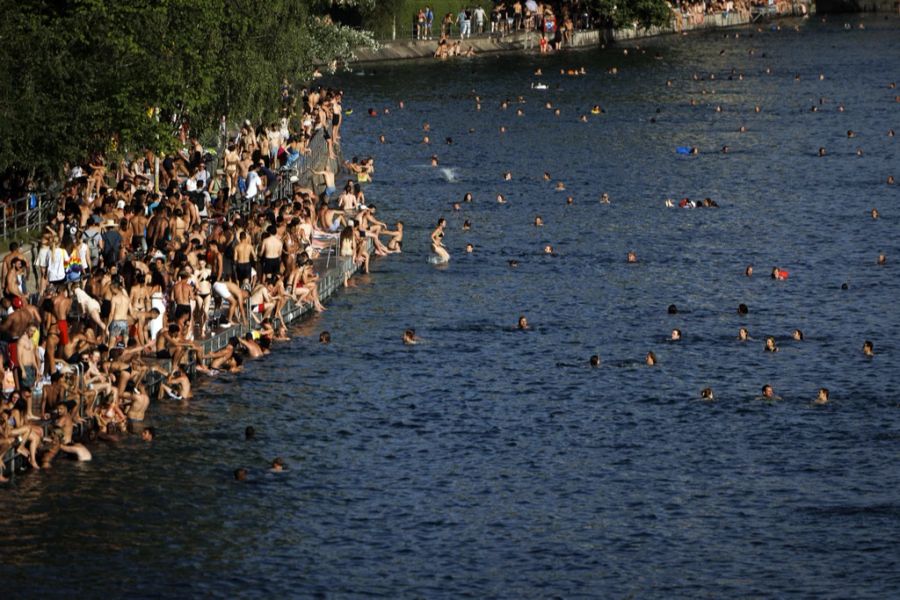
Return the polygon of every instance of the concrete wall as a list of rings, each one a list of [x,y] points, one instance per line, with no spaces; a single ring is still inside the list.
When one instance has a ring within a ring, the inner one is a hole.
[[[750,16],[732,13],[706,16],[702,23],[688,23],[683,28],[677,23],[664,27],[652,27],[648,29],[637,29],[633,28],[581,31],[575,33],[572,47],[588,47],[597,46],[611,42],[645,38],[659,35],[714,28],[742,26],[751,22]],[[393,42],[386,42],[376,49],[357,49],[355,61],[360,63],[422,58],[432,58],[437,45],[436,41],[401,40]],[[502,37],[485,35],[463,40],[462,47],[465,51],[471,45],[476,54],[525,51],[538,53],[538,34],[520,32]]]

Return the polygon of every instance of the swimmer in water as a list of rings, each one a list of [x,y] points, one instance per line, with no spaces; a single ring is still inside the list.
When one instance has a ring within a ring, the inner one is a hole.
[[[648,366],[655,366],[657,363],[657,359],[655,354],[651,351],[650,351],[646,354],[645,359],[645,364]]]
[[[505,181],[509,181],[512,180],[512,173],[509,171],[503,173],[503,178]]]
[[[877,265],[882,266],[886,264],[886,256],[884,253],[880,253],[877,259]]]
[[[829,400],[830,393],[828,389],[823,387],[818,390],[817,396],[814,403],[819,405],[828,404]]]
[[[868,357],[874,357],[874,346],[872,341],[866,340],[864,342],[862,350],[864,355]]]
[[[499,204],[505,204],[507,201],[503,195],[504,194],[498,194],[496,200]]]
[[[281,457],[277,457],[272,461],[270,471],[274,473],[283,472],[284,470],[284,462]]]
[[[473,196],[471,192],[467,192],[464,196],[463,198],[463,202],[470,203],[473,201]]]
[[[702,400],[707,401],[713,401],[715,400],[713,391],[711,387],[707,387],[702,389],[700,395]]]
[[[774,391],[771,385],[766,384],[761,387],[761,395],[760,399],[773,401],[778,400],[781,398],[774,394]]]
[[[767,352],[775,353],[779,351],[779,349],[776,344],[775,338],[771,336],[766,337],[764,351]]]
[[[508,260],[508,266],[511,268],[517,268],[519,265],[519,261],[513,259],[509,259],[511,260]]]
[[[430,236],[432,244],[432,251],[438,258],[443,263],[449,262],[450,256],[443,243],[444,232],[446,225],[446,220],[442,216],[437,223],[436,227]]]
[[[406,345],[414,345],[419,343],[419,338],[417,338],[416,334],[414,329],[405,329],[403,336],[403,343]]]
[[[752,277],[753,271],[753,267],[752,265],[748,265],[745,270],[745,273],[744,273],[746,277]]]
[[[792,339],[796,341],[802,341],[804,340],[804,336],[803,332],[799,329],[795,329],[792,333]]]
[[[534,223],[532,224],[536,227],[542,227],[544,224],[542,217],[538,215],[534,218]]]
[[[739,304],[737,311],[739,315],[746,315],[750,312],[747,305],[743,303]]]
[[[895,179],[893,175],[891,175],[887,177],[886,183],[889,185],[894,185],[895,183]]]
[[[436,155],[432,155],[430,159],[432,168],[433,167],[437,167],[439,163],[438,161],[438,157]]]
[[[519,108],[516,111],[516,115],[520,117],[524,116],[524,112],[523,109]]]
[[[587,115],[581,115],[579,118],[580,122],[582,122],[586,123],[588,120]]]
[[[502,133],[506,133],[507,129],[505,126],[500,126],[499,131],[502,135]]]
[[[527,319],[524,315],[521,315],[518,320],[517,327],[520,330],[525,330],[529,329],[529,327]]]
[[[549,173],[545,171],[543,175],[543,180],[546,181],[550,181],[551,177]]]
[[[471,226],[471,224],[469,220],[465,220],[462,226],[462,230],[465,231],[466,231],[470,230]]]
[[[638,262],[636,254],[634,251],[628,251],[626,259],[627,263],[636,263]]]
[[[556,184],[555,189],[557,191],[565,191],[565,186],[563,182],[559,180]]]
[[[670,315],[674,315],[678,313],[678,310],[676,305],[674,304],[670,304],[667,308],[667,313]]]
[[[771,278],[777,280],[786,280],[788,276],[788,272],[780,269],[776,266],[777,267],[773,267],[771,274]]]
[[[386,142],[385,136],[382,134],[383,135],[379,135],[379,141],[381,144],[385,144]]]
[[[566,200],[566,204],[569,205],[573,204],[574,200],[575,199],[571,196],[567,196]]]
[[[330,332],[326,331],[322,331],[320,334],[319,338],[319,342],[324,345],[326,345],[330,344],[331,340]]]
[[[430,131],[430,125],[427,121],[423,123],[423,131],[427,132]]]
[[[156,431],[154,427],[146,427],[141,432],[141,440],[147,442],[153,441],[155,437],[155,433]]]
[[[554,254],[554,250],[552,246],[553,245],[548,244],[544,246],[543,253],[546,255],[552,255]]]
[[[467,243],[466,248],[466,253],[468,253],[470,254],[474,252],[474,247],[472,243]]]
[[[461,209],[461,204],[458,202],[454,202],[452,205],[452,210],[456,212],[459,212]]]
[[[237,481],[244,481],[247,479],[248,473],[247,469],[243,468],[239,468],[234,471],[234,479]]]
[[[743,327],[739,329],[738,340],[743,342],[744,341],[748,341],[750,338],[748,330]]]
[[[824,147],[820,147],[818,150],[818,155],[819,157],[823,157],[826,156],[826,151]]]
[[[609,194],[605,192],[601,194],[600,201],[601,204],[610,204],[611,202]]]
[[[422,143],[428,145],[426,144],[430,144],[430,138],[428,135],[424,135],[426,136],[423,136]]]
[[[670,340],[673,341],[680,341],[682,338],[682,333],[680,329],[674,328],[676,329],[672,329],[670,336]]]
[[[877,208],[872,208],[870,213],[873,220],[877,220],[879,218],[880,214]]]
[[[252,440],[255,438],[256,432],[254,427],[252,426],[247,426],[245,429],[245,440]]]
[[[590,366],[595,368],[600,366],[601,362],[600,357],[597,355],[592,355],[589,360],[589,362]]]

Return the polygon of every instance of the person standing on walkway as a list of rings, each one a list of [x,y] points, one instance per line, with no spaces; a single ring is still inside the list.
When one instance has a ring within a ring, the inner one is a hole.
[[[471,22],[469,13],[467,8],[463,8],[459,13],[457,17],[457,23],[460,29],[460,40],[470,37],[470,28]]]

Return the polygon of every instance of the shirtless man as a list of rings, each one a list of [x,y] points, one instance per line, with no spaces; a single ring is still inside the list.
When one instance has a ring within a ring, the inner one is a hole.
[[[262,255],[262,272],[263,276],[270,275],[276,275],[280,273],[281,263],[281,257],[284,243],[277,233],[277,229],[274,225],[270,225],[266,231],[268,235],[262,242],[260,246],[260,252]]]
[[[173,316],[173,322],[179,322],[187,317],[187,323],[186,332],[192,326],[191,319],[193,302],[195,291],[190,281],[190,275],[186,269],[179,272],[179,279],[172,289],[172,298],[175,304],[175,308]]]
[[[28,275],[28,271],[27,267],[28,263],[25,256],[22,252],[18,243],[19,242],[11,242],[9,245],[9,253],[3,258],[2,267],[2,272],[5,277],[7,277],[12,268],[14,261],[21,260],[25,265],[25,274]]]
[[[19,381],[20,388],[32,389],[40,371],[40,356],[38,349],[33,340],[34,335],[37,331],[37,327],[33,323],[27,327],[24,335],[19,339],[17,347],[17,356],[20,373]],[[29,403],[29,411],[32,407]]]
[[[22,286],[23,277],[26,273],[25,266],[25,261],[17,257],[9,266],[6,272],[6,276],[4,280],[3,292],[9,298],[16,296],[21,298],[23,301],[27,299]]]
[[[396,223],[396,231],[385,230],[383,233],[389,237],[389,240],[387,246],[387,250],[392,253],[399,253],[402,251],[403,231],[403,224],[401,220]]]
[[[253,282],[252,273],[252,262],[256,260],[256,253],[252,244],[246,231],[240,231],[238,238],[239,242],[234,249],[234,266],[238,285],[242,287],[247,287],[251,286]]]
[[[72,442],[72,436],[74,425],[74,415],[78,405],[72,400],[58,405],[57,414],[51,433],[53,438],[53,446],[43,455],[41,467],[45,469],[50,468],[53,460],[57,455],[61,451],[74,455],[80,461],[90,461],[92,457],[88,449],[81,444]]]
[[[261,345],[254,340],[252,333],[248,332],[243,339],[238,338],[238,342],[244,347],[251,358],[258,358],[263,356],[268,353],[261,346]]]
[[[150,399],[143,387],[141,383],[130,383],[124,395],[125,399],[130,400],[126,412],[129,422],[132,426],[136,423],[142,423],[145,417],[146,410],[149,407]]]
[[[112,294],[110,300],[110,313],[107,326],[105,329],[108,333],[109,346],[115,345],[119,340],[123,345],[127,345],[128,339],[128,321],[131,311],[131,304],[129,295],[121,285],[118,278],[114,278],[111,283],[110,288]]]
[[[13,367],[17,367],[19,363],[17,354],[18,350],[17,346],[20,339],[26,332],[30,326],[36,326],[40,324],[40,316],[37,310],[34,306],[14,302],[13,306],[19,305],[0,325],[0,338],[8,343],[8,353],[10,361]]]
[[[335,193],[336,189],[335,184],[335,173],[327,166],[323,171],[312,171],[313,175],[318,175],[323,178],[325,187],[324,192],[325,196],[328,197]]]
[[[132,216],[129,222],[129,226],[131,235],[131,247],[133,251],[142,254],[146,251],[146,246],[145,236],[147,235],[148,223],[149,221],[143,212],[138,212]]]
[[[251,315],[258,312],[259,316],[258,322],[263,319],[271,317],[275,307],[275,302],[268,285],[260,282],[252,292],[249,300]]]
[[[149,220],[147,226],[147,243],[149,248],[159,248],[161,240],[164,240],[166,230],[168,226],[168,208],[160,206],[153,214]]]

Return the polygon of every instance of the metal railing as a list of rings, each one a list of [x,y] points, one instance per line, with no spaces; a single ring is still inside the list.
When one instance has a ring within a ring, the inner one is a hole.
[[[31,192],[24,196],[0,203],[2,210],[2,218],[0,218],[0,238],[14,238],[40,231],[44,226],[57,211],[57,197],[48,193]]]

